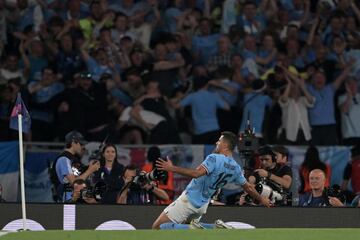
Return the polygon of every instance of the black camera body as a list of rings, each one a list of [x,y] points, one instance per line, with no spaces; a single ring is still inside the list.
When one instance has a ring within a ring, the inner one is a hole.
[[[80,199],[84,200],[86,198],[93,198],[98,202],[100,202],[102,199],[107,187],[105,182],[101,181],[98,181],[93,187],[87,187],[80,190]]]
[[[346,201],[346,196],[342,190],[341,190],[340,186],[335,184],[336,185],[330,186],[332,187],[326,188],[324,190],[324,194],[327,199],[329,198],[327,197],[335,197],[339,199],[342,203],[345,203]]]
[[[165,171],[159,170],[156,168],[155,167],[152,171],[147,173],[148,172],[142,171],[140,172],[134,177],[133,182],[134,183],[138,185],[142,186],[153,181],[160,180],[158,181],[163,180],[166,178],[167,178],[167,172]]]
[[[245,174],[247,177],[249,171],[253,170],[255,166],[255,153],[259,146],[259,139],[255,136],[255,132],[251,129],[251,125],[249,120],[247,120],[247,126],[244,132],[240,134],[238,145],[238,150],[240,155],[244,160],[243,168],[246,171]]]
[[[102,151],[100,149],[96,149],[98,150],[94,150],[90,155],[89,158],[90,162],[92,160],[100,161],[102,157]]]
[[[95,197],[94,196],[94,193],[91,187],[87,187],[80,190],[80,199],[91,198]]]

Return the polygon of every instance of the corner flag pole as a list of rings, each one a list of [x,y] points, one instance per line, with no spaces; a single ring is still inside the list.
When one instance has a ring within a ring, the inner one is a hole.
[[[25,192],[24,173],[24,157],[23,144],[22,117],[21,113],[18,113],[18,126],[19,148],[20,168],[20,172],[21,192],[21,196],[22,214],[23,230],[27,230],[26,215],[26,209]]]

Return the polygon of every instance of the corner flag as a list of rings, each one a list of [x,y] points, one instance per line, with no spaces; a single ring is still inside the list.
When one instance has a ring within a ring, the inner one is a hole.
[[[22,128],[24,133],[28,133],[30,131],[31,125],[31,118],[29,113],[21,97],[21,95],[22,94],[18,93],[15,105],[13,109],[12,110],[10,118],[10,122],[9,126],[11,129],[18,130],[18,115],[21,114],[22,116]]]

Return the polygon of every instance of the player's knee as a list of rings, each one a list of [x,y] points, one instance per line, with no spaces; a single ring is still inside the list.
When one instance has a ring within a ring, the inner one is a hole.
[[[157,222],[159,221],[155,221],[152,226],[152,229],[155,230],[159,230],[160,228],[160,224]]]

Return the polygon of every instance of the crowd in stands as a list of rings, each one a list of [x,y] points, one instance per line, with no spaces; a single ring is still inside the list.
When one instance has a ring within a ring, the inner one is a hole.
[[[21,92],[32,118],[32,132],[25,137],[30,141],[63,141],[66,133],[76,128],[90,141],[101,141],[110,133],[110,142],[126,144],[150,144],[184,143],[213,144],[220,131],[228,130],[238,133],[244,130],[246,119],[250,120],[257,136],[267,143],[331,145],[342,144],[358,145],[360,137],[360,96],[358,92],[360,76],[360,13],[359,2],[354,0],[119,0],[85,1],[81,0],[0,0],[0,100],[0,140],[16,139],[16,133],[8,128],[10,114],[18,92]]]

